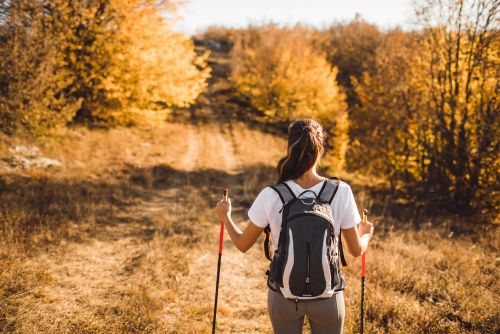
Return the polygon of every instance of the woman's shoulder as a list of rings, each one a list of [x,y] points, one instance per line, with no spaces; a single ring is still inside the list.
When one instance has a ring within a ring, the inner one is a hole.
[[[349,184],[350,183],[345,182],[347,181],[341,180],[339,178],[339,186],[338,184],[339,189],[349,189],[351,188]]]
[[[325,179],[332,181],[338,180],[339,184],[338,185],[339,189],[342,188],[350,188],[350,186],[348,182],[344,180],[334,176],[327,177],[329,176],[324,176]]]
[[[276,191],[272,188],[272,185],[270,185],[265,187],[259,192],[258,197],[269,199],[275,198],[273,197],[279,198],[279,196]]]
[[[281,201],[278,194],[270,187],[272,186],[267,186],[262,189],[261,190],[255,199],[252,205],[252,208],[269,208],[274,205],[278,205],[275,203],[281,203]]]

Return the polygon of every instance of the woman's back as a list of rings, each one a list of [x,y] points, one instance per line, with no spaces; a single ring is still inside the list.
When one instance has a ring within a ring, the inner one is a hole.
[[[259,194],[254,201],[248,212],[249,219],[257,226],[264,228],[269,224],[271,231],[271,238],[273,249],[278,243],[279,234],[281,229],[282,210],[282,203],[278,194],[270,187],[265,187]],[[354,198],[351,188],[347,183],[340,180],[337,192],[331,203],[334,221],[335,236],[339,236],[340,229],[347,229],[352,227],[359,223],[361,219]],[[302,194],[301,198],[312,198],[318,195],[326,180],[322,181],[309,188],[304,189],[297,183],[292,180],[287,180],[286,183],[297,197]]]

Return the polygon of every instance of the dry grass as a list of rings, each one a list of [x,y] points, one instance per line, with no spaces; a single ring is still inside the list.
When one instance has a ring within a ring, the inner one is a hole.
[[[156,129],[68,130],[63,140],[55,139],[38,144],[43,154],[61,161],[63,167],[46,170],[3,170],[0,174],[0,333],[210,333],[215,274],[218,225],[213,216],[212,208],[223,187],[230,187],[236,220],[244,222],[249,205],[259,190],[273,181],[274,164],[283,152],[285,141],[239,122],[223,123],[209,122],[196,125],[171,123]],[[378,228],[367,258],[366,314],[367,333],[497,333],[499,329],[499,237],[496,229],[451,237],[446,227],[435,228],[425,224],[408,226],[376,215],[384,209],[361,185],[361,179],[345,174],[354,187],[359,202],[372,208]],[[260,246],[255,246],[246,254],[240,254],[226,239],[222,268],[218,328],[223,333],[271,333],[266,307],[265,268],[267,264]],[[347,307],[346,334],[358,331],[359,291],[359,260],[350,258],[346,273],[349,288],[345,291]],[[0,144],[1,159],[8,160],[8,146],[23,142],[8,138]]]

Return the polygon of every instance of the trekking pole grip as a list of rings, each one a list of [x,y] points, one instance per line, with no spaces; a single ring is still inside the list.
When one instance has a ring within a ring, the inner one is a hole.
[[[365,277],[365,272],[366,264],[365,260],[366,250],[361,257],[361,277]],[[367,223],[368,211],[367,209],[363,209],[363,223]]]
[[[365,253],[362,254],[361,263],[361,276],[364,277],[365,277],[365,266],[366,268],[365,261],[366,250]],[[363,223],[366,223],[367,221],[367,215],[368,211],[365,207],[365,209],[363,209],[362,217]]]
[[[219,254],[222,254],[223,245],[224,227],[224,223],[222,219],[220,222],[220,227],[219,244]]]

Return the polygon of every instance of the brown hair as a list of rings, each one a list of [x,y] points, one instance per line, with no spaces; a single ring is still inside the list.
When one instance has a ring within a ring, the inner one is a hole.
[[[295,179],[301,176],[311,168],[317,160],[323,149],[323,140],[325,135],[320,124],[312,119],[298,119],[290,124],[288,130],[288,141],[287,156],[280,160],[277,166],[278,178],[278,182],[283,182],[290,179]]]

